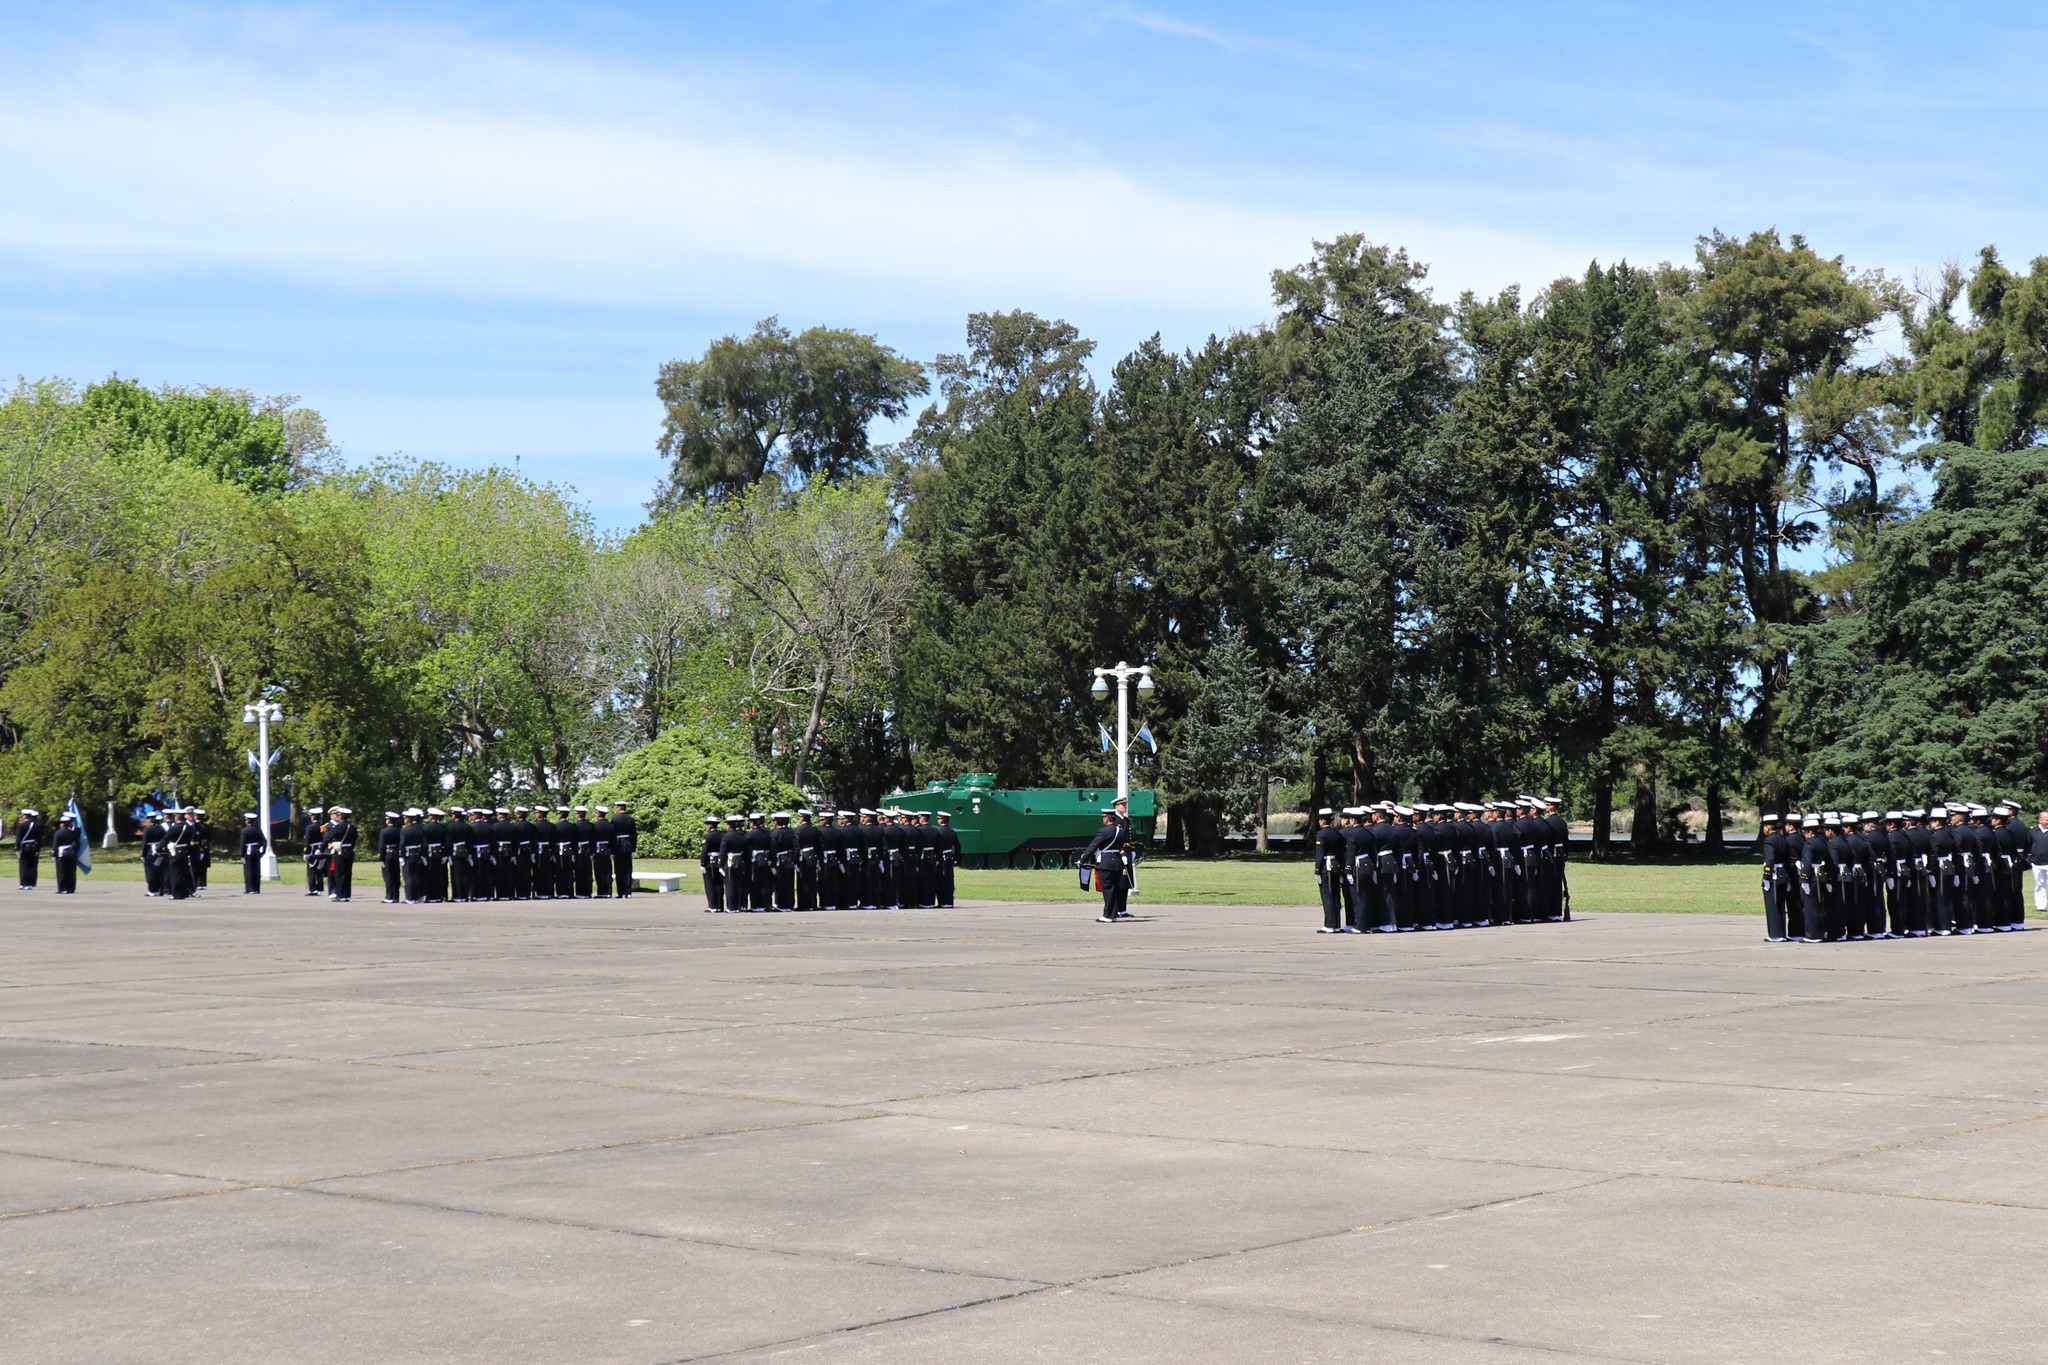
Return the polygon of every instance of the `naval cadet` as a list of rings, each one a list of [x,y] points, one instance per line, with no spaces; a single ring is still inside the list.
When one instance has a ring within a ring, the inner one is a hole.
[[[704,822],[705,827],[700,848],[699,859],[706,913],[720,913],[723,909],[724,878],[720,845],[722,837],[718,817],[706,815]]]
[[[597,898],[612,898],[612,828],[609,816],[603,804],[599,803],[591,812],[594,818],[590,820],[594,893]]]
[[[243,822],[239,834],[240,853],[244,880],[244,894],[261,894],[261,861],[266,848],[266,840],[254,810],[243,813]]]
[[[841,909],[844,881],[844,838],[839,811],[829,807],[818,811],[819,864],[818,883],[818,901],[820,910],[833,911]]]
[[[320,841],[320,831],[325,822],[325,806],[309,806],[306,810],[301,836],[306,875],[306,888],[304,895],[317,897],[324,891],[322,865],[317,849]]]
[[[328,856],[328,898],[338,903],[348,903],[352,897],[352,879],[357,832],[352,820],[352,810],[344,805],[330,808],[331,821],[326,832]]]
[[[149,897],[159,897],[164,894],[164,831],[156,813],[151,811],[145,813],[138,832],[145,883],[145,894]]]
[[[68,810],[60,814],[56,828],[51,837],[51,848],[55,880],[55,893],[61,895],[76,894],[78,864],[84,836],[74,816]]]
[[[193,893],[191,866],[191,825],[184,820],[182,808],[173,807],[166,812],[165,837],[164,841],[166,862],[165,879],[169,895],[174,901],[189,898]]]
[[[614,800],[612,817],[612,857],[614,876],[615,895],[624,897],[633,895],[637,889],[632,865],[637,851],[637,825],[630,813],[626,802]]]
[[[772,827],[769,832],[769,846],[773,890],[771,908],[779,912],[792,912],[795,908],[797,868],[797,845],[795,832],[791,825],[793,817],[789,811],[777,811],[772,814]]]
[[[960,859],[961,844],[958,832],[950,825],[950,812],[942,810],[937,812],[938,830],[938,881],[936,891],[936,905],[942,909],[955,909],[956,887],[956,872]]]
[[[1342,831],[1331,821],[1334,813],[1328,806],[1317,810],[1314,840],[1314,874],[1318,885],[1323,912],[1323,926],[1316,932],[1334,934],[1342,932],[1343,906],[1342,880],[1344,853]]]
[[[38,885],[41,850],[48,835],[39,812],[33,808],[23,807],[11,830],[16,843],[19,889],[26,890],[34,889]]]
[[[1102,825],[1083,851],[1080,862],[1093,869],[1096,885],[1103,897],[1102,912],[1096,922],[1115,923],[1130,917],[1126,907],[1130,885],[1131,861],[1134,851],[1128,822],[1115,807],[1104,807]]]
[[[795,832],[796,853],[795,908],[799,911],[814,911],[820,908],[819,880],[822,857],[822,832],[814,822],[813,812],[808,808],[797,812],[798,823]]]
[[[373,846],[377,855],[384,891],[382,902],[386,904],[398,903],[400,891],[400,856],[399,841],[400,829],[398,812],[385,810],[383,825],[374,833]]]
[[[1761,887],[1768,942],[1777,943],[1785,941],[1785,912],[1779,883],[1782,845],[1778,830],[1779,822],[1776,814],[1765,814],[1760,818],[1758,848],[1762,868]]]
[[[423,903],[425,895],[424,882],[424,834],[421,827],[424,811],[416,806],[408,806],[402,812],[403,823],[400,828],[399,839],[403,903],[415,905]]]

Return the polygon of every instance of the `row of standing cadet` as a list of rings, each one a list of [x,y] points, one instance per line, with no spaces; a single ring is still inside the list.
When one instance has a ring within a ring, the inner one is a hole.
[[[2048,811],[2032,832],[2019,822],[2017,805],[1949,802],[1924,809],[1764,815],[1759,839],[1767,938],[1771,942],[1851,941],[1969,935],[2024,930],[2027,870],[2033,866],[2037,902],[2047,909]]]
[[[424,904],[502,900],[556,900],[623,897],[633,894],[637,828],[625,802],[614,802],[612,813],[582,805],[551,808],[539,805],[484,808],[413,807],[384,813],[385,824],[375,831],[372,845],[382,874],[385,903]],[[308,892],[342,902],[350,899],[356,832],[345,808],[329,808],[330,819],[307,835]]]
[[[1393,932],[1569,920],[1570,914],[1566,862],[1568,830],[1555,798],[1522,796],[1507,800],[1407,806],[1390,802],[1318,811],[1314,840],[1315,872],[1321,895],[1324,933]]]
[[[723,818],[707,817],[699,860],[708,913],[953,907],[960,842],[946,812],[933,813],[865,809],[735,814]]]
[[[34,890],[38,887],[41,854],[46,843],[52,855],[56,894],[76,894],[80,852],[84,846],[84,834],[71,812],[60,813],[54,830],[48,826],[38,810],[23,806],[11,829],[16,845],[20,890]]]

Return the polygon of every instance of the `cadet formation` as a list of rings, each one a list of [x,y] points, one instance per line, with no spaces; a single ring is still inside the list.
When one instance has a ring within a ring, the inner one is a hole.
[[[637,829],[625,802],[615,802],[609,814],[603,806],[519,804],[508,807],[443,809],[437,806],[383,812],[384,822],[370,842],[381,872],[384,903],[425,904],[503,900],[555,900],[623,897],[633,895]],[[351,899],[354,854],[359,837],[348,808],[328,808],[326,823],[307,836],[308,892],[342,902]]]
[[[1392,803],[1319,810],[1314,838],[1315,868],[1323,910],[1321,933],[1403,932],[1566,920],[1570,917],[1566,864],[1567,827],[1555,798],[1522,796],[1505,800],[1406,805]]]
[[[862,809],[736,814],[706,818],[699,860],[707,913],[751,913],[953,906],[960,843],[947,815],[891,809]]]
[[[2024,928],[2027,871],[2031,870],[2035,908],[2048,911],[2048,811],[2031,831],[2021,823],[2016,801],[1994,805],[1948,802],[1924,809],[1765,815],[1761,823],[1762,888],[1768,941],[1808,943],[2012,932]]]

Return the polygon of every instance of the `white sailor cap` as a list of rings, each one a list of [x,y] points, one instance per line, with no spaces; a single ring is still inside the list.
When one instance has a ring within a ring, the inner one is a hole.
[[[352,808],[344,806],[335,806],[329,808],[331,813],[345,815],[353,814]]]
[[[22,807],[20,813],[25,816],[36,816],[41,813],[34,808]]]
[[[59,815],[60,822],[75,820],[73,815],[68,809]]]
[[[1989,815],[1988,809],[1981,804],[1971,803],[1969,807],[1969,813],[1973,818],[1980,817],[1985,817]]]
[[[326,807],[319,805],[314,805],[306,807],[308,814],[319,814],[324,813]],[[177,810],[183,808],[173,808]]]
[[[431,806],[425,809],[425,814],[436,817],[441,817],[446,815],[446,810],[437,806]],[[344,808],[333,808],[338,811]]]
[[[1880,818],[1879,812],[1873,809],[1862,811],[1860,818],[1865,821],[1873,821]]]
[[[1997,816],[2010,816],[2013,812],[2013,808],[2008,805],[2001,803],[1993,807],[1991,813]]]
[[[386,819],[394,819],[401,818],[400,812],[391,810],[387,810],[383,812]]]
[[[1882,818],[1889,822],[1895,822],[1903,820],[1905,817],[1904,812],[1895,809],[1886,811]]]
[[[1417,813],[1414,808],[1406,805],[1396,805],[1394,808],[1394,814],[1405,817],[1411,817]]]
[[[1316,813],[1318,817],[1331,817],[1337,813],[1332,808],[1326,806],[1318,809]]]
[[[196,813],[202,815],[206,814],[206,809],[203,807],[193,807],[192,810]]]
[[[1341,807],[1341,814],[1348,816],[1356,817],[1364,813],[1366,808],[1362,806],[1354,806]]]
[[[565,814],[571,812],[571,808],[566,805],[558,805],[554,808],[557,814]]]
[[[753,812],[748,815],[747,819],[751,822],[765,821],[767,817],[765,812]],[[580,811],[584,807],[578,807]]]
[[[1821,825],[1820,817],[1813,815],[1806,815],[1800,822],[1802,828],[1817,828]]]
[[[587,813],[589,809],[588,805],[578,804],[572,807],[574,813]]]
[[[523,804],[515,804],[511,809],[512,813],[525,813],[533,808]]]
[[[704,819],[704,823],[712,825],[719,823],[719,817],[712,815],[707,815]]]
[[[1777,814],[1765,813],[1760,816],[1760,823],[1765,824],[1771,824],[1780,823],[1784,817]]]
[[[403,813],[406,818],[423,816],[425,812],[420,808],[416,806],[406,807]]]
[[[780,822],[786,822],[794,818],[791,812],[784,810],[774,812],[770,818]]]

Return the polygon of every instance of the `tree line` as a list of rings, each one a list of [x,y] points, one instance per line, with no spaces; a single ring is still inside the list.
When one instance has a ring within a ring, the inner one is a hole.
[[[1537,292],[1438,300],[1406,253],[1347,235],[1274,275],[1271,320],[1179,352],[1151,340],[1098,373],[1092,344],[1067,323],[1021,311],[972,315],[963,351],[922,365],[858,330],[761,325],[658,373],[668,474],[630,534],[599,536],[569,494],[506,471],[336,462],[316,413],[234,391],[22,384],[0,411],[0,785],[17,794],[178,791],[228,805],[248,799],[239,707],[266,686],[287,696],[284,758],[300,789],[367,808],[397,792],[568,790],[673,727],[845,803],[968,770],[1018,785],[1101,782],[1107,769],[1090,669],[1122,658],[1156,667],[1144,778],[1162,790],[1173,845],[1207,850],[1288,779],[1311,805],[1545,786],[1604,835],[1620,810],[1643,846],[1670,838],[1682,808],[1703,806],[1709,843],[1729,805],[2048,796],[2048,634],[2035,603],[2048,394],[2048,257],[2017,273],[1991,251],[1914,288],[1772,232],[1702,237],[1686,264],[1592,265]],[[871,437],[928,399],[899,442]]]

